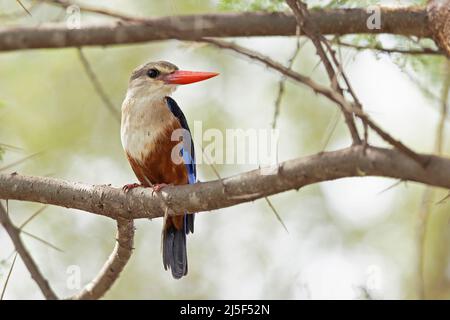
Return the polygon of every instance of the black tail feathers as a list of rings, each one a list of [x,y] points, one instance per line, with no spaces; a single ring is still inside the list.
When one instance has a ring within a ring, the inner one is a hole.
[[[175,279],[179,279],[187,274],[188,268],[187,258],[186,239],[186,231],[182,229],[178,230],[173,226],[171,226],[165,230],[163,238],[163,262],[165,270],[169,268],[171,269],[172,275]]]

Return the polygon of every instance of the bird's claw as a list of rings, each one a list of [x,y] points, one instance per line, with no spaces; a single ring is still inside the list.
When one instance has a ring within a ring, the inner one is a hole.
[[[122,187],[122,190],[125,192],[127,192],[133,189],[141,186],[141,185],[137,183],[133,183],[131,184],[127,184]]]
[[[170,186],[170,184],[160,183],[162,184],[154,184],[152,187],[152,195],[153,197],[154,193],[159,192],[165,187]]]

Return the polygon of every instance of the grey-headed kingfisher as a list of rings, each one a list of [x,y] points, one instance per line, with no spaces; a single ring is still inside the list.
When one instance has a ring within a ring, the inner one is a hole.
[[[163,187],[169,184],[176,185],[196,183],[196,169],[194,147],[186,118],[178,105],[170,96],[177,86],[196,82],[208,79],[217,75],[217,73],[205,72],[182,71],[169,62],[160,61],[148,63],[138,67],[132,72],[126,96],[122,105],[121,132],[121,142],[131,167],[140,183],[127,184],[123,187],[125,191],[141,186],[150,187],[157,192]],[[185,214],[165,218],[162,234],[162,246],[163,264],[165,269],[170,269],[174,278],[178,279],[186,275],[188,270],[186,246],[186,235],[194,231],[194,214]],[[178,152],[174,152],[180,142],[172,138],[173,131],[182,129],[189,134],[183,136],[182,146]]]

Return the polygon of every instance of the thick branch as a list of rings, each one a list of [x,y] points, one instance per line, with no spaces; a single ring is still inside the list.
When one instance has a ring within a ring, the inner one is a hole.
[[[11,239],[16,250],[30,273],[32,278],[36,283],[39,287],[46,299],[54,300],[58,299],[56,295],[53,291],[48,282],[43,276],[37,265],[26,248],[20,237],[20,229],[16,228],[10,219],[5,209],[1,203],[0,205],[0,222],[5,229]]]
[[[79,300],[92,300],[101,298],[111,287],[118,278],[131,256],[133,249],[133,242],[135,230],[134,227],[133,220],[129,220],[120,218],[117,221],[117,226],[118,230],[117,235],[117,242],[112,253],[96,277],[79,293],[70,298],[72,299]]]
[[[80,29],[67,29],[65,24],[50,24],[38,26],[22,27],[6,27],[0,29],[0,51],[40,48],[54,48],[135,43],[172,39],[190,40],[202,37],[237,37],[260,36],[294,36],[296,32],[296,21],[292,15],[283,13],[228,13],[226,14],[214,14],[174,16],[97,24],[83,24]],[[380,29],[368,29],[366,23],[370,15],[364,8],[354,9],[330,9],[311,11],[311,18],[318,27],[320,33],[325,35],[330,34],[336,35],[370,33],[385,33],[423,37],[429,37],[430,33],[427,27],[427,14],[424,8],[411,7],[407,8],[381,8],[382,25]]]
[[[51,178],[29,177],[16,174],[0,174],[0,198],[38,202],[83,210],[114,218],[121,217],[127,219],[163,217],[167,203],[174,212],[195,212],[212,210],[231,206],[290,190],[297,189],[310,184],[347,177],[372,176],[388,177],[419,182],[426,184],[450,189],[450,159],[428,155],[419,155],[429,164],[425,168],[400,151],[371,147],[353,146],[353,147],[337,151],[324,153],[284,162],[273,168],[273,174],[269,174],[268,169],[258,169],[220,180],[183,186],[167,187],[162,190],[161,197],[152,194],[150,189],[137,188],[125,194],[121,189],[102,185],[88,185]]]

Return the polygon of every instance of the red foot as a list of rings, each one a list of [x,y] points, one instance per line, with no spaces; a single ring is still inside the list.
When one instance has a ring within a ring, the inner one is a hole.
[[[153,191],[152,189],[152,194],[153,196],[155,192],[160,192],[164,187],[171,186],[168,184],[163,183],[159,184],[154,184],[152,187]]]
[[[128,192],[128,191],[141,186],[141,185],[137,183],[132,183],[134,184],[127,184],[122,187],[122,189],[124,192]]]

